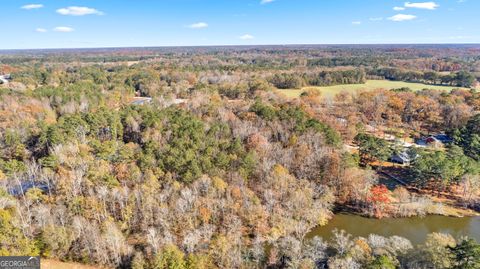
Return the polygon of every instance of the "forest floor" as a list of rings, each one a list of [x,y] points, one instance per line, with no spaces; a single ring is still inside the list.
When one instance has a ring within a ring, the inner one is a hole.
[[[41,259],[41,269],[66,269],[64,268],[73,269],[105,269],[105,267],[104,267],[85,265],[78,263],[62,262],[57,260],[47,259]]]
[[[430,85],[419,83],[414,83],[398,81],[378,80],[369,80],[364,84],[356,84],[340,85],[324,87],[305,87],[301,89],[294,89],[278,90],[278,92],[290,98],[296,98],[300,96],[305,91],[310,89],[314,89],[320,91],[322,95],[326,97],[331,98],[340,93],[344,91],[350,92],[353,91],[355,92],[364,90],[366,91],[378,89],[396,89],[400,88],[407,87],[414,91],[419,91],[427,88],[430,89],[448,91],[459,87],[445,86]]]

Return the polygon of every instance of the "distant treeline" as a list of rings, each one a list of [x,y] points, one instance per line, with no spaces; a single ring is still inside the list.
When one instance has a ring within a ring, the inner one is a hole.
[[[308,67],[328,67],[349,66],[353,66],[357,67],[362,66],[374,66],[386,63],[388,61],[384,57],[380,58],[380,57],[374,58],[376,57],[340,57],[328,58],[324,57],[324,58],[309,59],[307,63]]]
[[[267,80],[276,87],[280,89],[296,89],[301,88],[305,86],[327,86],[347,84],[361,84],[366,82],[366,72],[362,69],[351,69],[353,70],[331,71],[324,71],[313,73],[287,73],[275,74]]]
[[[472,74],[466,71],[461,71],[453,73],[446,74],[442,74],[437,72],[431,71],[424,72],[420,71],[415,71],[403,70],[396,68],[376,68],[368,72],[368,75],[375,76],[390,80],[412,82],[418,82],[435,85],[445,85],[463,87],[469,88],[473,86],[476,81],[476,77]]]
[[[334,71],[327,71],[304,73],[281,73],[271,76],[268,80],[271,84],[280,89],[298,89],[307,86],[328,86],[348,84],[361,84],[365,83],[367,77],[397,81],[414,82],[423,83],[433,85],[444,85],[469,88],[473,87],[477,79],[472,73],[465,71],[461,71],[445,74],[433,71],[426,71],[428,72],[404,70],[397,68],[374,68],[367,71],[363,69],[357,69]]]

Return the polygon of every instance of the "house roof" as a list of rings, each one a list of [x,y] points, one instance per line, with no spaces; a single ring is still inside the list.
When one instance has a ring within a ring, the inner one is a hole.
[[[419,156],[413,156],[406,150],[402,151],[404,152],[400,152],[396,154],[394,154],[391,158],[391,159],[396,160],[401,160],[403,162],[410,162],[416,159]]]
[[[452,138],[449,136],[445,134],[440,134],[432,136],[439,141],[444,143],[448,143],[453,142],[453,138]]]
[[[402,153],[399,153],[393,156],[395,157],[405,161],[411,161],[411,159],[409,155],[405,152],[400,152]]]

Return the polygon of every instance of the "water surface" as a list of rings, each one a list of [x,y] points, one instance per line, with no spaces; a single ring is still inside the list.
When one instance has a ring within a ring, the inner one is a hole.
[[[456,218],[441,216],[429,216],[422,218],[416,217],[412,218],[380,219],[372,219],[350,214],[337,214],[326,226],[314,228],[307,236],[308,239],[314,236],[319,236],[327,240],[332,236],[332,231],[336,228],[340,230],[344,230],[356,237],[359,236],[366,237],[370,234],[376,234],[384,236],[391,236],[396,235],[407,238],[414,244],[419,244],[425,241],[427,234],[435,232],[450,234],[456,238],[463,236],[467,236],[475,239],[480,243],[480,217],[472,217]]]

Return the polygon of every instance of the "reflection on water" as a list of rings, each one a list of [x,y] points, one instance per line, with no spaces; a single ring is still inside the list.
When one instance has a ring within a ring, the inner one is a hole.
[[[334,229],[344,230],[354,236],[359,236],[366,237],[370,234],[376,234],[384,236],[391,236],[396,235],[404,237],[408,239],[414,244],[419,244],[424,242],[427,234],[435,232],[446,233],[450,234],[456,238],[463,236],[467,236],[475,239],[480,243],[480,217],[474,217],[456,218],[441,216],[428,216],[424,218],[409,218],[387,219],[371,219],[349,214],[338,214],[326,226],[314,228],[307,236],[308,239],[316,235],[328,240],[331,236]]]

